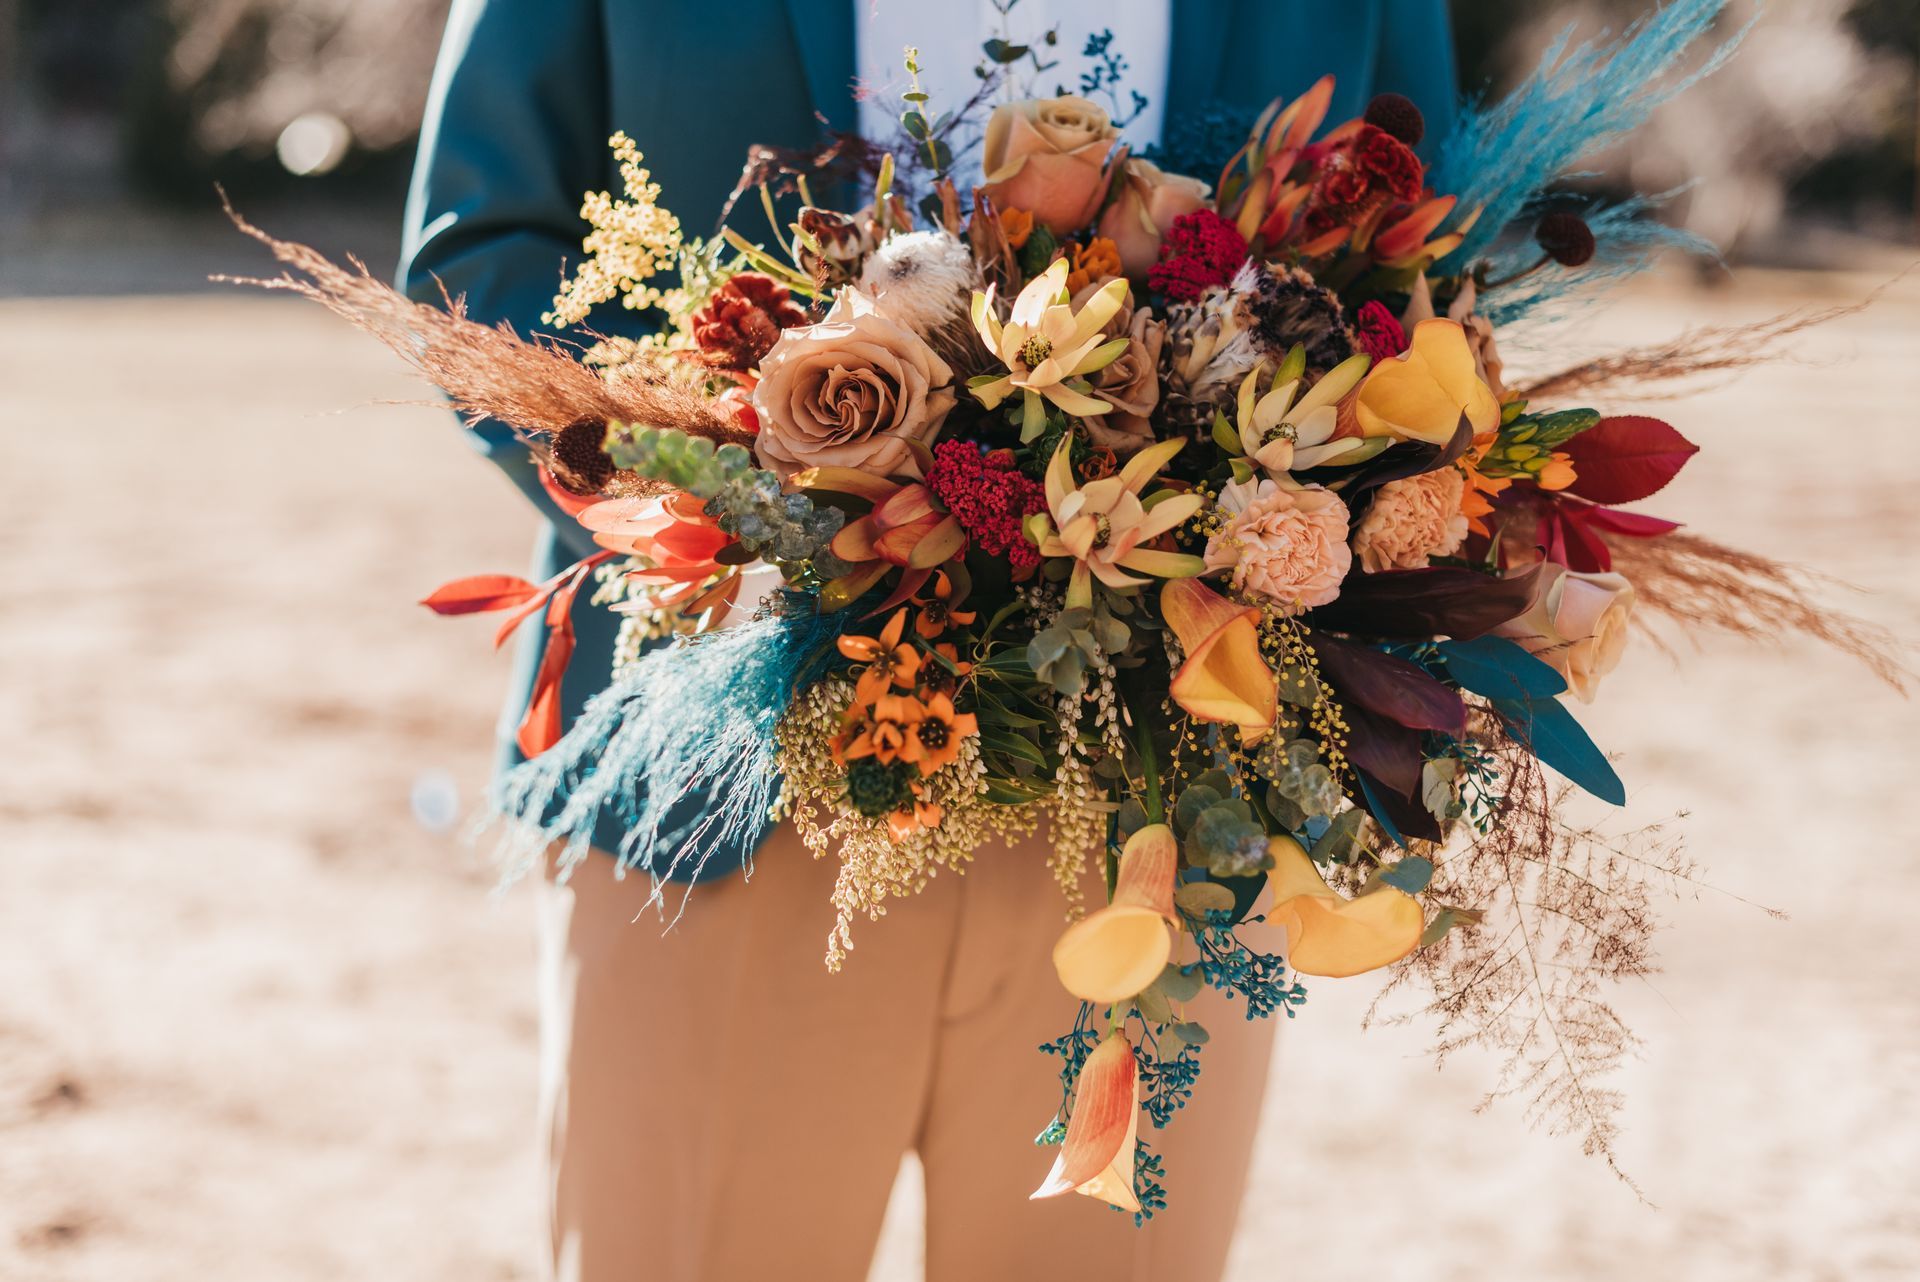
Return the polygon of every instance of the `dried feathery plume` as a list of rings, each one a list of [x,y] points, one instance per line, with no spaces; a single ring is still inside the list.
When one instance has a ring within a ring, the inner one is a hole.
[[[1527,399],[1554,399],[1632,384],[1636,400],[1668,400],[1696,391],[1684,381],[1706,375],[1729,374],[1784,358],[1786,341],[1804,331],[1864,311],[1915,268],[1910,267],[1854,303],[1796,308],[1752,324],[1689,329],[1668,342],[1636,347],[1590,360],[1536,380],[1517,390]]]
[[[552,436],[579,422],[641,424],[722,442],[750,444],[752,436],[715,411],[702,396],[662,375],[605,380],[565,352],[557,340],[520,338],[509,325],[488,326],[466,318],[462,302],[443,293],[444,307],[415,302],[376,278],[356,259],[345,269],[307,246],[274,238],[246,221],[227,203],[226,212],[240,230],[264,244],[289,271],[270,279],[221,276],[214,279],[296,293],[323,305],[381,341],[446,394],[456,409],[477,418],[495,418],[526,432]]]
[[[1898,657],[1905,647],[1890,629],[1822,604],[1821,594],[1849,586],[1812,570],[1726,546],[1681,529],[1651,540],[1604,534],[1615,568],[1634,584],[1640,609],[1658,615],[1689,633],[1704,626],[1747,638],[1778,641],[1786,633],[1798,633],[1854,657],[1895,690],[1905,693],[1914,675]]]
[[[1557,814],[1566,794],[1556,795],[1538,762],[1485,710],[1475,713],[1471,732],[1499,764],[1501,794],[1488,829],[1459,849],[1437,850],[1429,900],[1462,913],[1454,930],[1397,965],[1367,1019],[1401,1024],[1423,1016],[1436,1021],[1432,1053],[1441,1065],[1456,1051],[1479,1047],[1500,1057],[1499,1077],[1479,1106],[1517,1095],[1527,1121],[1554,1134],[1578,1134],[1585,1154],[1599,1157],[1637,1193],[1615,1157],[1621,1092],[1604,1081],[1640,1044],[1607,1000],[1608,986],[1656,971],[1652,942],[1660,927],[1657,901],[1705,888],[1692,865],[1657,824],[1618,836],[1567,824]],[[1416,990],[1414,1010],[1385,1011],[1391,995]]]

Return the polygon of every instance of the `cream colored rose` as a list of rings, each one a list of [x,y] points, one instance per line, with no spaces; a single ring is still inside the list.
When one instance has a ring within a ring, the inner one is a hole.
[[[1136,158],[1126,161],[1121,193],[1100,218],[1099,234],[1112,240],[1117,247],[1125,274],[1134,279],[1143,278],[1158,259],[1161,244],[1174,219],[1207,206],[1211,187],[1196,178],[1166,173],[1148,161]]]
[[[1024,209],[1039,223],[1062,235],[1082,229],[1091,221],[1106,193],[1113,172],[1105,163],[1118,135],[1104,108],[1082,97],[1065,96],[1007,103],[993,109],[984,135],[983,190],[999,209]]]
[[[1622,575],[1580,573],[1547,563],[1540,572],[1551,579],[1535,606],[1525,615],[1496,629],[1496,634],[1513,640],[1566,676],[1571,691],[1584,702],[1592,702],[1601,678],[1617,666],[1625,647],[1636,592]]]
[[[752,399],[762,425],[754,446],[761,462],[784,478],[809,466],[840,466],[881,474],[913,471],[909,441],[928,441],[954,403],[951,369],[924,341],[903,325],[877,313],[870,298],[851,288],[842,290],[827,317],[820,323],[787,328],[761,363],[761,376]]]
[[[1218,502],[1231,518],[1208,542],[1203,556],[1209,571],[1230,570],[1233,587],[1270,600],[1291,615],[1335,600],[1353,559],[1347,540],[1349,512],[1337,494],[1318,486],[1284,486],[1269,480],[1226,485]]]
[[[1459,550],[1468,532],[1468,521],[1460,509],[1465,480],[1457,468],[1447,467],[1386,483],[1376,491],[1371,506],[1354,533],[1352,548],[1366,573],[1426,567],[1434,556],[1448,556]]]

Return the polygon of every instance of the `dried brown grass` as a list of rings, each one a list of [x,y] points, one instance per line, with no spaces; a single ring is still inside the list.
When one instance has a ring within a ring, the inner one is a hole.
[[[296,293],[324,306],[389,347],[423,377],[445,393],[456,409],[474,418],[495,418],[534,436],[554,434],[577,422],[620,423],[669,429],[721,443],[750,443],[752,437],[715,411],[697,391],[678,384],[667,370],[646,378],[626,369],[619,380],[603,379],[552,339],[523,339],[508,325],[488,326],[467,318],[461,299],[442,293],[443,307],[413,301],[375,277],[355,258],[346,269],[305,245],[278,239],[247,222],[228,205],[226,211],[241,231],[264,244],[288,270],[275,278],[220,277],[228,282]]]

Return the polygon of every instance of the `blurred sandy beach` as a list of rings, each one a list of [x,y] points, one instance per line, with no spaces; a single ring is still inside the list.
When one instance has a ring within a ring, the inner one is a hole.
[[[491,873],[437,811],[482,786],[505,659],[487,650],[488,625],[437,621],[412,602],[446,577],[523,566],[533,518],[436,409],[375,404],[428,396],[385,352],[308,303],[240,294],[0,300],[0,727],[0,1277],[19,1282],[532,1278],[541,1219],[534,1132],[533,915],[524,891],[490,898]],[[1911,815],[1920,715],[1846,660],[1793,643],[1772,649],[1730,642],[1676,662],[1642,643],[1586,717],[1633,791],[1628,825],[1687,811],[1688,846],[1722,891],[1672,905],[1663,976],[1619,996],[1646,1049],[1618,1081],[1630,1096],[1621,1159],[1650,1206],[1567,1139],[1527,1132],[1513,1103],[1474,1113],[1491,1071],[1466,1058],[1435,1074],[1419,1027],[1360,1031],[1371,982],[1320,982],[1283,1036],[1232,1278],[1814,1280],[1892,1282],[1920,1277],[1920,994],[1910,976],[1909,915],[1920,894]],[[1705,449],[1659,507],[1712,536],[1821,566],[1876,593],[1847,599],[1861,612],[1919,636],[1920,274],[1859,315],[1806,334],[1795,357],[1685,402],[1657,405]],[[1826,275],[1753,272],[1705,292],[1672,277],[1639,288],[1596,320],[1596,346],[1858,298],[1898,268]],[[917,1196],[910,1177],[896,1196],[875,1279],[915,1277]],[[1741,899],[1788,910],[1779,923]]]

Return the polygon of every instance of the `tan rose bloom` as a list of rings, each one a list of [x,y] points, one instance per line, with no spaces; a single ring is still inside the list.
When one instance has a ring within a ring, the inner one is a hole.
[[[1110,336],[1127,335],[1130,344],[1122,355],[1090,377],[1092,395],[1114,406],[1109,414],[1084,420],[1091,443],[1126,457],[1156,440],[1149,420],[1160,399],[1159,363],[1165,339],[1165,324],[1154,318],[1150,308],[1134,308],[1130,301],[1108,326]]]
[[[1210,193],[1209,185],[1195,178],[1164,172],[1147,160],[1137,158],[1126,161],[1121,193],[1100,218],[1099,233],[1116,243],[1126,276],[1142,279],[1158,259],[1163,239],[1175,218],[1207,206]]]
[[[762,425],[754,447],[762,463],[784,478],[812,465],[850,467],[876,474],[913,472],[909,442],[930,440],[954,402],[951,368],[920,338],[904,326],[877,313],[870,298],[852,288],[842,290],[827,317],[819,323],[786,329],[761,364],[761,376],[752,399]]]
[[[1601,679],[1617,665],[1626,646],[1635,593],[1630,583],[1620,574],[1589,574],[1546,563],[1539,572],[1550,581],[1530,612],[1496,629],[1496,634],[1513,640],[1566,676],[1571,691],[1584,702],[1592,702]]]
[[[1000,209],[1018,209],[1031,214],[1034,220],[1063,236],[1089,224],[1104,198],[1113,172],[1105,163],[1119,135],[1102,107],[1082,97],[1065,96],[1001,104],[991,113],[984,136],[983,191]]]

